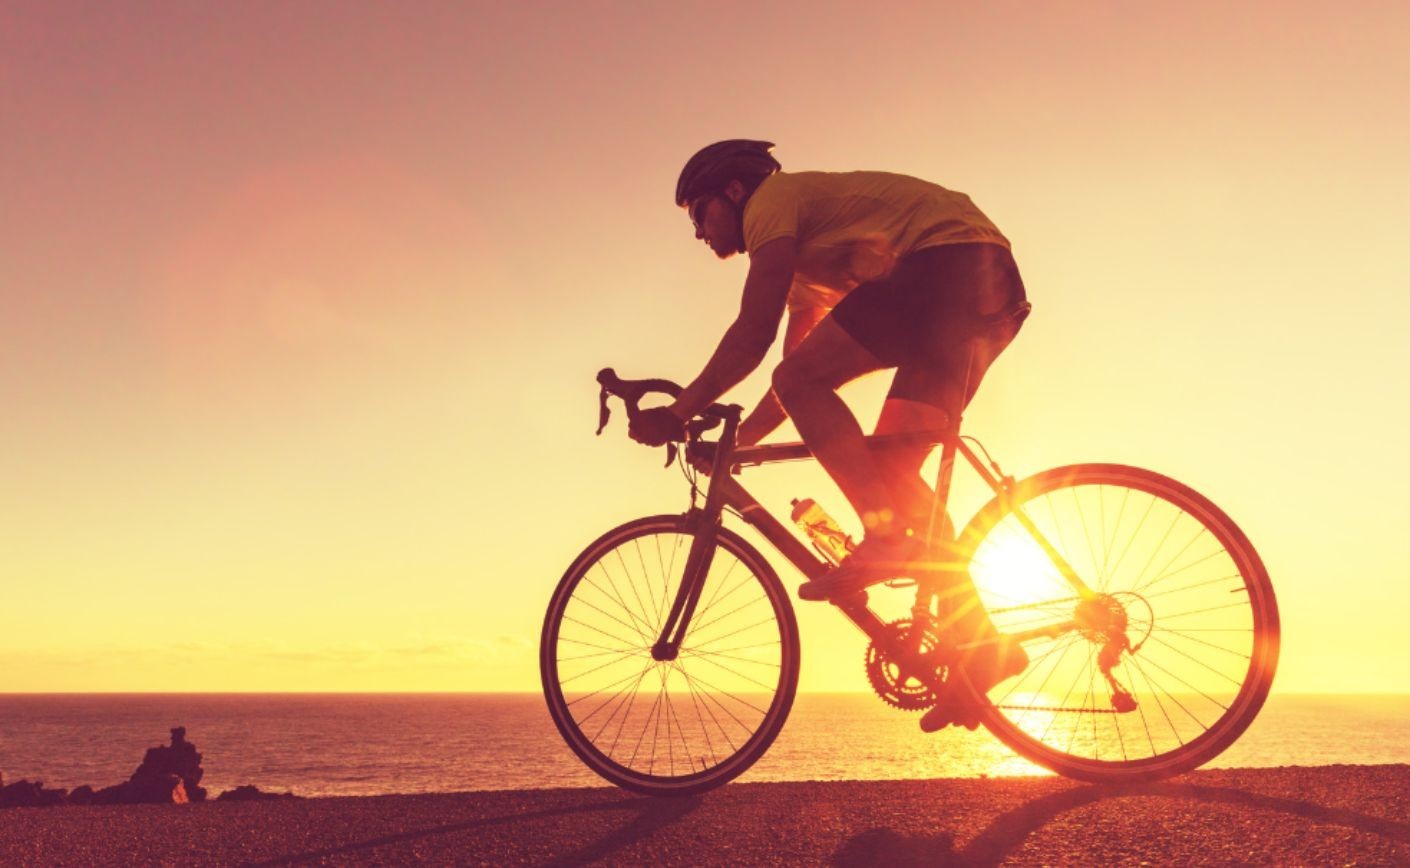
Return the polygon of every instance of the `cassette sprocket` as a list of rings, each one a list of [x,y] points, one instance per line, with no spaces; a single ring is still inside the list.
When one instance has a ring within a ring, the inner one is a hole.
[[[916,711],[928,709],[937,703],[936,692],[923,681],[903,674],[887,649],[873,641],[866,650],[865,668],[868,679],[877,695],[886,703],[901,710]],[[888,639],[887,646],[899,646],[915,642],[911,619],[901,619],[887,625]],[[940,647],[940,640],[932,628],[923,625],[919,639],[919,654],[930,655]],[[942,664],[936,667],[943,681],[947,674],[947,668]]]

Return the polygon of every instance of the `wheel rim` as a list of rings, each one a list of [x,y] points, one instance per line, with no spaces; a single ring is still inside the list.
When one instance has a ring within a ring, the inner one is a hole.
[[[617,783],[655,788],[684,788],[732,777],[752,762],[773,737],[792,699],[792,679],[796,670],[796,639],[781,591],[747,550],[722,533],[691,625],[676,660],[656,661],[650,653],[678,589],[692,537],[676,529],[657,526],[606,539],[583,554],[560,589],[544,648],[546,691],[560,729],[571,746],[595,770]]]
[[[1276,614],[1263,568],[1242,534],[1217,508],[1186,488],[1154,474],[1113,467],[1106,472],[1076,469],[1029,480],[1016,495],[1024,512],[1101,598],[1083,603],[1011,512],[978,518],[970,571],[983,601],[1001,632],[1012,633],[1076,618],[1085,628],[1024,643],[1031,660],[1025,672],[996,686],[989,695],[998,732],[1029,757],[1064,772],[1174,769],[1199,764],[1225,747],[1246,727],[1266,695],[1276,651]],[[1116,645],[1110,684],[1100,662]],[[1131,694],[1136,706],[1128,708],[1115,695],[1120,687]],[[1119,648],[1123,634],[1130,650]]]

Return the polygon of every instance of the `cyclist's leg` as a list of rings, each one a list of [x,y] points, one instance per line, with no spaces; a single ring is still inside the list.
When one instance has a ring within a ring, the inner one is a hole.
[[[923,533],[928,525],[934,497],[933,489],[921,475],[921,467],[933,447],[921,444],[908,444],[872,448],[880,472],[897,499],[898,509],[906,525],[918,533]],[[892,393],[885,400],[874,432],[878,436],[947,429],[951,423],[951,414],[928,403],[894,395],[894,380]]]
[[[832,316],[865,346],[886,346],[886,359],[896,365],[896,374],[876,430],[878,434],[942,428],[955,423],[974,395],[985,372],[1016,333],[1016,327],[995,329],[987,324],[987,316],[1023,300],[1025,291],[1008,249],[992,244],[961,244],[930,248],[908,257],[886,282],[885,292],[872,292],[870,284],[856,290],[866,305],[854,305],[850,295]],[[930,449],[911,446],[875,450],[876,464],[896,497],[906,524],[917,531],[928,526],[933,493],[918,473]]]
[[[869,532],[879,528],[886,532],[896,509],[894,498],[865,441],[863,431],[854,414],[837,393],[838,388],[861,375],[891,366],[846,332],[831,315],[820,322],[791,354],[774,370],[773,390],[805,442],[857,511]]]

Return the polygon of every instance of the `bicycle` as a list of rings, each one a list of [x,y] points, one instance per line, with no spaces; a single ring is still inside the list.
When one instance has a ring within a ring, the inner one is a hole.
[[[933,514],[945,517],[955,459],[961,456],[995,493],[958,534],[932,520],[932,564],[887,583],[916,591],[909,617],[887,623],[870,609],[866,590],[831,602],[870,639],[864,663],[870,683],[884,702],[904,710],[920,711],[943,701],[969,703],[978,722],[1019,755],[1064,776],[1091,782],[1146,782],[1194,769],[1221,753],[1245,731],[1267,698],[1279,654],[1279,615],[1267,571],[1246,536],[1216,505],[1180,482],[1138,467],[1076,463],[1017,480],[1004,474],[977,439],[960,435],[958,421],[948,430],[868,437],[873,445],[904,441],[942,447]],[[540,669],[549,712],[568,745],[596,774],[628,790],[659,795],[696,793],[721,785],[747,770],[773,743],[791,708],[798,680],[800,639],[789,597],[772,566],[751,543],[721,521],[726,511],[745,521],[808,579],[820,576],[835,564],[814,552],[755,500],[734,477],[745,467],[812,457],[802,442],[731,449],[742,408],[715,403],[687,425],[687,450],[714,449],[703,503],[685,455],[669,443],[667,465],[679,460],[691,484],[691,507],[684,514],[648,516],[614,528],[589,545],[566,570],[548,606],[541,639]],[[1026,669],[980,695],[965,677],[960,656],[983,642],[961,642],[944,626],[967,577],[1005,640],[1020,643],[1030,657]],[[625,381],[607,368],[600,373],[599,435],[609,421],[608,396],[621,397],[630,416],[648,393],[678,394],[680,386],[665,380]],[[722,423],[722,435],[712,445],[701,436]]]

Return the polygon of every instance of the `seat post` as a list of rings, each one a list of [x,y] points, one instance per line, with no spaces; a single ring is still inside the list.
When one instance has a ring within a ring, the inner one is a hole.
[[[957,446],[958,418],[950,435],[943,440],[941,458],[925,538],[927,552],[934,552],[937,542],[947,544],[954,541],[953,527],[946,531],[947,507]]]

